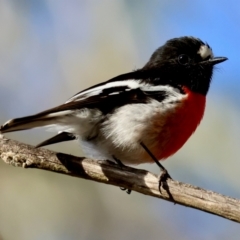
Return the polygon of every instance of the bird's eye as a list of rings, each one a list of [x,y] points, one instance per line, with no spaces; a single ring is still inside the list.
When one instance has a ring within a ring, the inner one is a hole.
[[[182,54],[180,56],[179,54],[178,61],[181,65],[187,65],[188,64],[190,59],[188,55]]]

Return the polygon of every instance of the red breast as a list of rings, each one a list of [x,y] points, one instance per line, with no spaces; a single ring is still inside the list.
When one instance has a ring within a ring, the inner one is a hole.
[[[175,115],[168,120],[165,128],[169,130],[167,135],[169,139],[163,148],[161,152],[155,149],[156,156],[159,160],[167,158],[173,154],[181,148],[196,129],[200,122],[204,114],[206,100],[206,96],[201,94],[192,92],[188,88],[184,87],[183,90],[186,92],[187,96],[185,100],[176,110]],[[165,135],[160,134],[159,141],[162,142]]]

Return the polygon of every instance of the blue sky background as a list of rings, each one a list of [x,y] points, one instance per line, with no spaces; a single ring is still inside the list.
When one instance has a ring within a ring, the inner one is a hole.
[[[35,113],[62,103],[78,91],[117,75],[143,66],[154,50],[171,38],[187,35],[198,37],[210,44],[216,56],[227,56],[229,60],[219,65],[214,74],[212,85],[208,97],[206,113],[203,121],[194,135],[178,153],[163,163],[169,171],[174,179],[209,189],[233,197],[240,198],[240,176],[239,172],[240,162],[239,158],[240,152],[240,109],[239,105],[240,79],[239,58],[240,54],[239,41],[240,6],[238,1],[195,1],[185,0],[181,1],[171,0],[158,1],[82,0],[1,0],[0,5],[0,117],[1,124],[9,119]],[[118,188],[41,171],[13,168],[0,162],[0,234],[4,240],[17,239],[31,240],[46,239],[115,239],[200,239],[239,239],[240,229],[238,224],[209,214],[138,194],[133,192],[130,196],[122,192]],[[30,130],[6,135],[10,137],[34,145],[48,138],[51,134],[42,130]],[[77,155],[82,155],[77,143],[64,143],[49,147],[56,151],[62,151]],[[140,165],[139,168],[145,168],[158,174],[158,168],[154,165]]]

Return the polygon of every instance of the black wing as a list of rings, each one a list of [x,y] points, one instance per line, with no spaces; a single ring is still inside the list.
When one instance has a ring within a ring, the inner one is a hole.
[[[167,93],[164,89],[160,90],[159,86],[157,91],[152,90],[150,91],[145,90],[140,87],[132,89],[127,86],[116,86],[118,87],[105,88],[103,89],[95,95],[89,96],[81,94],[81,97],[75,94],[75,98],[71,101],[71,100],[57,107],[47,110],[43,112],[39,113],[39,115],[44,115],[59,112],[71,110],[75,110],[84,108],[88,108],[92,109],[97,108],[105,114],[112,112],[116,108],[123,106],[127,104],[131,104],[146,103],[152,99],[155,99],[159,101],[163,101],[167,95]]]
[[[114,83],[121,82],[123,85],[126,84],[126,81],[133,80],[137,80],[140,82],[143,80],[147,82],[151,82],[151,83],[156,85],[161,84],[163,85],[166,84],[165,78],[159,69],[160,68],[156,68],[152,67],[148,69],[141,69],[131,72],[119,75],[106,81],[95,85],[79,92],[72,96],[69,100],[69,101],[78,97],[87,92],[92,91],[97,88],[103,88],[112,83]],[[162,75],[161,77],[160,79],[160,75]]]
[[[87,89],[77,94],[71,98],[65,103],[61,105],[39,113],[34,115],[21,118],[13,119],[4,124],[0,129],[1,133],[22,130],[53,124],[57,118],[62,117],[67,114],[72,114],[74,110],[85,108],[98,109],[105,114],[110,113],[116,108],[129,104],[146,103],[153,98],[159,101],[163,101],[167,95],[164,85],[161,85],[159,78],[153,79],[152,76],[153,76],[152,72],[139,70],[134,72],[129,73],[118,76],[110,80]],[[133,76],[133,80],[129,78]]]

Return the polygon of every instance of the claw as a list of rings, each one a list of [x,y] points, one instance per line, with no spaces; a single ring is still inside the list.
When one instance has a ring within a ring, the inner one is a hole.
[[[162,187],[166,190],[164,187],[164,182],[168,181],[166,180],[168,179],[172,179],[167,170],[165,169],[164,169],[159,176],[159,190],[161,194],[161,187]]]
[[[113,157],[114,161],[115,159],[116,164],[122,168],[126,166],[118,159],[114,156]],[[123,191],[126,191],[127,194],[131,194],[131,192],[132,190],[122,187],[119,188]]]

